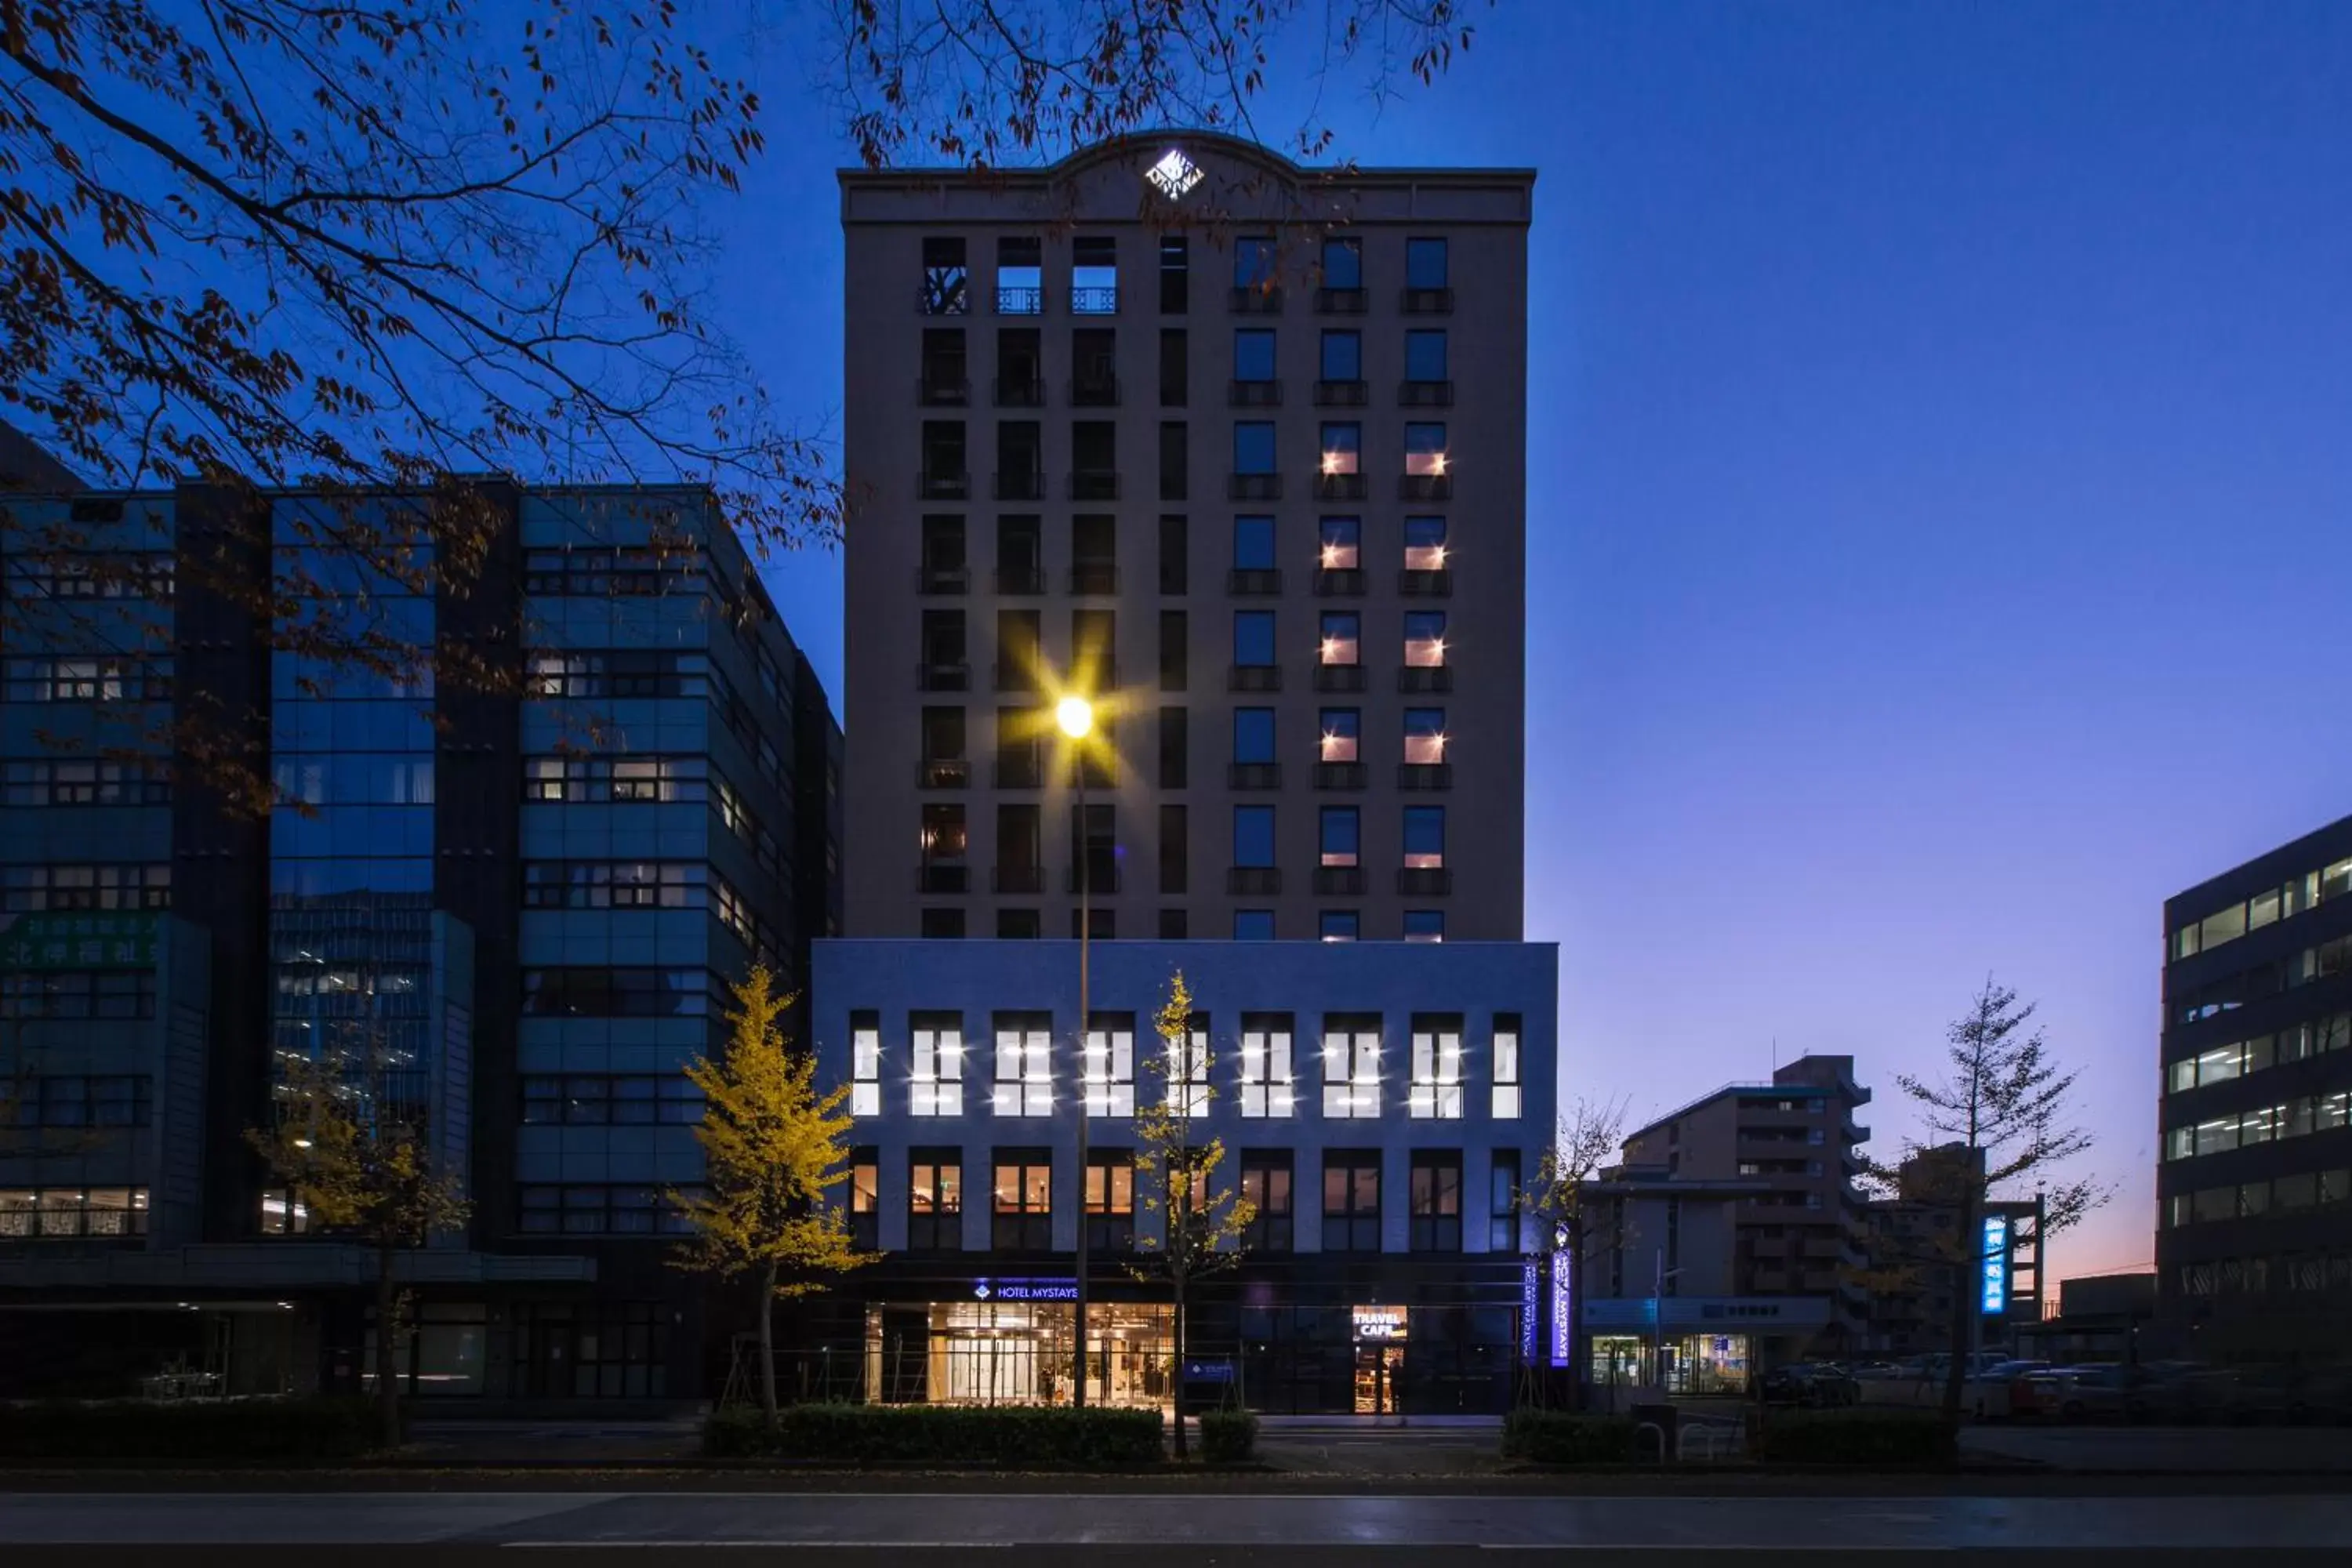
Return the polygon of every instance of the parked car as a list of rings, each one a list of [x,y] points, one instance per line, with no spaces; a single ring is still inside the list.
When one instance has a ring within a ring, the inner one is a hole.
[[[1827,1363],[1791,1363],[1769,1370],[1759,1382],[1759,1396],[1764,1404],[1819,1408],[1851,1405],[1860,1403],[1859,1383],[1842,1368]]]
[[[2031,1360],[2007,1360],[1985,1367],[1966,1381],[1962,1392],[1962,1410],[1979,1419],[2006,1419],[2040,1414],[2045,1391],[2032,1381],[2035,1375],[2048,1373],[2049,1363]]]

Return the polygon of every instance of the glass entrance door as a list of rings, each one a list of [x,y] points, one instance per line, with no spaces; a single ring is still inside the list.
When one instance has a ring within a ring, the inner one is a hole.
[[[1357,1346],[1353,1406],[1355,1413],[1379,1415],[1395,1411],[1396,1394],[1405,1347],[1393,1344],[1369,1343]]]

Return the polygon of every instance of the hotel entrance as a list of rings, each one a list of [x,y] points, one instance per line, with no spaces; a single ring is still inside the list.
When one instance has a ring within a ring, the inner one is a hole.
[[[1379,1415],[1396,1413],[1404,1363],[1408,1313],[1403,1306],[1357,1306],[1352,1310],[1355,1359],[1352,1406],[1355,1414]]]
[[[1075,1309],[1068,1301],[1015,1302],[974,1300],[902,1309],[869,1306],[866,1314],[867,1398],[877,1402],[984,1405],[1070,1403]],[[1097,1302],[1089,1307],[1087,1401],[1103,1406],[1157,1406],[1168,1404],[1172,1393],[1172,1308],[1161,1304]]]

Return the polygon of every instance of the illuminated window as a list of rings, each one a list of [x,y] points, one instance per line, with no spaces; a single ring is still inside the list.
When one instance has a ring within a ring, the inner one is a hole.
[[[951,1117],[962,1114],[962,1068],[963,1048],[960,1014],[916,1013],[910,1018],[910,1114],[919,1117]]]
[[[1242,1115],[1247,1119],[1275,1119],[1290,1117],[1294,1111],[1292,1016],[1286,1014],[1244,1014],[1241,1035],[1240,1100]]]
[[[1360,914],[1355,910],[1323,910],[1318,917],[1318,940],[1327,942],[1352,942],[1359,939],[1360,931]]]
[[[1354,763],[1360,760],[1360,710],[1353,708],[1322,710],[1319,716],[1319,761],[1326,763]]]
[[[1462,1021],[1459,1016],[1416,1014],[1412,1020],[1412,1054],[1408,1109],[1412,1118],[1454,1120],[1463,1116],[1462,1060]]]
[[[1191,1017],[1182,1040],[1168,1043],[1167,1089],[1169,1109],[1177,1116],[1191,1118],[1207,1114],[1211,1100],[1209,1034],[1208,1015],[1195,1012]]]
[[[1320,428],[1320,473],[1328,476],[1359,474],[1361,470],[1361,426],[1356,423],[1326,422]],[[1433,471],[1443,472],[1442,460],[1440,468]]]
[[[1360,616],[1355,612],[1327,611],[1320,616],[1319,663],[1325,666],[1355,666],[1360,663]]]
[[[1405,665],[1414,668],[1440,668],[1446,664],[1446,615],[1441,611],[1412,611],[1405,614],[1403,623]]]
[[[1406,474],[1419,477],[1442,477],[1448,473],[1446,426],[1437,423],[1412,423],[1405,426]]]
[[[871,1251],[878,1246],[879,1194],[878,1189],[878,1164],[872,1150],[861,1150],[853,1153],[848,1185],[851,1246]]]
[[[910,1153],[908,1248],[913,1251],[961,1251],[961,1161],[958,1152],[917,1150]]]
[[[1520,1048],[1521,1019],[1519,1014],[1496,1014],[1492,1039],[1492,1089],[1491,1116],[1497,1120],[1514,1120],[1521,1115],[1522,1099]]]
[[[1320,520],[1318,533],[1318,566],[1325,571],[1357,570],[1360,565],[1360,521],[1355,517],[1325,517]]]
[[[1324,806],[1320,810],[1319,865],[1326,868],[1353,868],[1360,864],[1360,813],[1355,806]]]
[[[1403,718],[1404,745],[1404,763],[1414,765],[1434,765],[1447,762],[1447,742],[1444,710],[1439,709],[1412,709],[1405,711]]]
[[[1403,866],[1412,869],[1433,869],[1444,867],[1444,808],[1436,805],[1406,807],[1403,814]]]
[[[1444,934],[1444,913],[1438,910],[1407,910],[1403,915],[1403,940],[1409,942],[1443,942]]]
[[[992,1111],[999,1117],[1040,1117],[1051,1114],[1053,1100],[1050,1048],[1051,1017],[1041,1014],[1000,1014],[995,1020],[995,1079],[992,1096]]]
[[[1381,1021],[1377,1016],[1332,1015],[1326,1017],[1323,1042],[1323,1113],[1328,1119],[1377,1119],[1381,1107]]]
[[[1135,1110],[1134,1016],[1129,1013],[1097,1013],[1092,1016],[1087,1034],[1083,1079],[1086,1108],[1088,1116],[1131,1117]]]
[[[1410,571],[1444,571],[1447,565],[1447,522],[1444,517],[1419,516],[1406,518],[1404,521],[1404,569]]]
[[[851,1016],[853,1069],[852,1116],[863,1118],[879,1116],[881,1110],[881,1046],[877,1013],[861,1011]]]

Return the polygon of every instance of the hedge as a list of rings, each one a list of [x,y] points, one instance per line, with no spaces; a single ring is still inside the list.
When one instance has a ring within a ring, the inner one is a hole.
[[[1254,1459],[1259,1423],[1255,1413],[1238,1409],[1220,1409],[1203,1413],[1198,1419],[1203,1460],[1213,1463],[1239,1463]]]
[[[47,1401],[0,1405],[0,1458],[14,1460],[89,1460],[269,1461],[348,1459],[377,1448],[379,1413],[373,1401],[347,1398],[256,1399],[177,1403]]]
[[[757,1458],[855,1464],[929,1461],[965,1464],[1034,1464],[1090,1468],[1156,1464],[1163,1459],[1161,1415],[1150,1410],[1021,1406],[887,1405],[809,1403],[783,1407],[772,1426],[757,1408],[735,1407],[715,1413],[704,1426],[704,1453],[716,1458]]]
[[[1957,1430],[1940,1413],[1897,1408],[1871,1408],[1814,1411],[1771,1411],[1765,1414],[1755,1433],[1754,1456],[1767,1463],[1910,1466],[1951,1464],[1958,1457]]]
[[[1552,1464],[1592,1464],[1629,1462],[1635,1458],[1635,1422],[1630,1417],[1545,1409],[1517,1409],[1506,1416],[1501,1451],[1506,1458]]]

